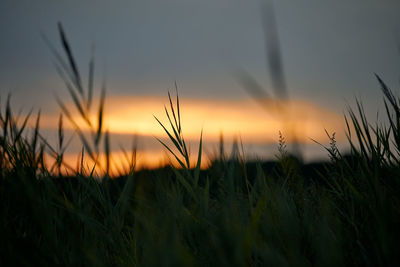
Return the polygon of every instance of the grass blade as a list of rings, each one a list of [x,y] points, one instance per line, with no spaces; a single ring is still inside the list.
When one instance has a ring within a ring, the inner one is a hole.
[[[94,63],[93,48],[92,51],[92,55],[89,64],[88,84],[88,88],[87,105],[87,110],[89,111],[91,107],[93,94],[93,90],[94,74],[95,65]]]
[[[180,135],[178,134],[176,126],[174,126],[171,120],[168,112],[165,106],[164,106],[166,114],[170,124],[175,136],[175,139],[178,143],[180,148],[182,145],[182,143]]]
[[[106,174],[109,175],[110,169],[110,148],[109,135],[109,131],[107,130],[105,134],[105,139],[104,143],[105,147],[106,165]]]
[[[158,138],[156,138],[168,151],[172,154],[184,170],[185,168],[186,170],[186,166],[185,165],[169,147],[162,141]]]
[[[179,99],[178,90],[177,83],[175,80],[176,99],[177,107],[178,123],[178,132],[181,133],[181,123],[180,110]]]
[[[82,117],[88,125],[90,127],[92,126],[90,121],[80,102],[72,87],[70,87],[67,83],[67,88],[70,94],[75,105]]]
[[[69,44],[67,39],[63,28],[61,23],[59,21],[58,26],[59,32],[62,44],[63,47],[68,59],[74,78],[75,84],[78,90],[82,97],[84,95],[81,83],[81,80],[79,72],[73,56],[72,51]]]
[[[17,131],[14,141],[15,142],[20,139],[21,136],[25,128],[30,117],[31,116],[32,110],[31,110],[25,118],[20,129]]]
[[[173,105],[171,97],[169,92],[168,91],[168,96],[170,104],[171,109],[175,124],[175,126],[178,130],[179,133],[179,125],[177,121]],[[169,114],[167,113],[168,118],[169,118]],[[170,121],[170,122],[172,126],[171,119]]]
[[[41,114],[40,110],[39,110],[36,121],[35,125],[34,132],[31,144],[31,151],[32,155],[35,155],[36,153],[37,140],[38,138],[39,130],[40,114]]]
[[[201,131],[200,139],[199,143],[199,147],[197,163],[194,174],[195,182],[195,186],[198,186],[199,177],[201,164],[202,152],[202,139],[203,131]]]
[[[63,118],[62,113],[60,113],[58,125],[58,138],[59,150],[61,151],[63,147],[64,136],[63,125]]]
[[[103,87],[101,94],[99,106],[98,115],[98,124],[95,141],[95,145],[98,146],[98,144],[101,138],[103,123],[104,104],[105,100],[105,88]]]
[[[158,118],[154,116],[154,117],[157,121],[162,127],[167,134],[170,140],[174,143],[175,146],[179,151],[183,156],[183,152],[180,145],[179,144],[177,140],[175,140],[175,139],[166,128],[158,119]]]
[[[186,180],[182,174],[175,168],[172,168],[173,172],[175,173],[176,177],[178,180],[184,187],[187,191],[192,197],[194,199],[196,199],[196,196],[192,187]]]

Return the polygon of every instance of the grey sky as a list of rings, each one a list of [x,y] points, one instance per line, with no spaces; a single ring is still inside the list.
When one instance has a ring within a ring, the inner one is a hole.
[[[62,93],[64,89],[52,65],[52,57],[40,36],[41,31],[59,48],[59,43],[56,25],[58,21],[62,22],[80,64],[80,71],[86,74],[91,45],[95,43],[98,75],[107,69],[108,95],[138,94],[143,95],[166,95],[167,89],[173,87],[174,80],[179,81],[181,97],[233,98],[248,97],[233,78],[232,71],[238,67],[244,68],[267,87],[271,85],[265,65],[264,39],[258,0],[140,0],[86,1],[22,0],[1,0],[0,6],[0,94],[3,99],[7,92],[12,92],[14,103],[48,109],[55,106],[52,92]],[[346,101],[353,102],[354,96],[360,96],[373,114],[382,97],[373,76],[374,71],[379,74],[393,87],[398,88],[400,57],[397,45],[400,39],[400,1],[394,0],[299,0],[295,1],[281,0],[274,3],[290,97],[308,100],[341,113]]]

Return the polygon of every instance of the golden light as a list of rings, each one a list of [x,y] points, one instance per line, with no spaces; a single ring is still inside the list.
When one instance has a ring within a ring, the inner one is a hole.
[[[270,112],[249,99],[226,100],[194,99],[180,99],[183,134],[186,138],[197,140],[203,128],[205,140],[218,140],[221,131],[227,137],[241,136],[243,140],[258,142],[270,142],[276,140],[278,131],[283,131],[288,141],[293,140],[291,135],[294,131],[290,128],[295,129],[297,141],[304,143],[309,143],[311,138],[319,140],[326,137],[324,129],[333,129],[339,131],[343,128],[343,119],[338,114],[304,101],[293,101],[281,103],[287,116],[280,116],[275,110]],[[164,124],[168,123],[164,110],[164,105],[169,106],[168,99],[159,97],[137,97],[128,96],[124,97],[111,97],[107,99],[105,125],[113,133],[134,133],[159,137],[166,135],[153,116],[157,116]]]
[[[313,143],[312,139],[322,142],[328,141],[325,130],[337,132],[336,138],[339,142],[344,139],[344,128],[342,116],[306,101],[295,100],[277,103],[272,101],[265,101],[265,106],[261,106],[251,99],[235,99],[231,100],[213,99],[200,99],[180,98],[180,109],[183,133],[185,139],[193,144],[198,142],[201,130],[203,130],[203,140],[205,144],[212,142],[218,142],[221,132],[227,141],[240,136],[242,143],[263,144],[277,143],[280,130],[288,143],[295,141],[299,143],[308,144]],[[135,135],[165,138],[166,134],[154,117],[155,116],[168,128],[168,120],[165,114],[164,105],[169,108],[168,97],[128,96],[122,97],[110,97],[106,99],[104,118],[104,128],[112,134]],[[153,168],[162,166],[169,163],[169,157],[160,143],[158,150],[142,150],[138,152],[137,167]],[[112,164],[114,171],[121,168],[125,160],[122,151],[113,149],[111,153],[113,160]],[[41,128],[56,129],[58,116],[42,116],[41,123]],[[77,153],[70,153],[65,155],[65,161],[75,167],[77,160]],[[77,124],[85,129],[83,120],[79,119],[79,113],[72,113]],[[96,111],[90,117],[93,122],[97,122]],[[205,168],[208,163],[206,158],[201,165]],[[66,122],[65,127],[72,129],[71,125]],[[105,157],[101,156],[99,160],[104,163]],[[193,155],[192,165],[195,160],[195,155]]]

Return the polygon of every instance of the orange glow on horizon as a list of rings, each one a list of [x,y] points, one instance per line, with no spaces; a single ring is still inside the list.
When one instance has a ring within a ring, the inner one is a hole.
[[[291,143],[295,138],[297,142],[305,144],[313,144],[311,138],[321,142],[328,141],[325,131],[326,128],[328,132],[337,131],[336,140],[340,142],[344,139],[344,128],[343,119],[337,114],[326,109],[305,101],[292,100],[284,102],[265,101],[266,109],[250,99],[224,100],[194,99],[180,99],[180,110],[182,123],[183,135],[188,142],[198,142],[202,128],[204,145],[208,146],[213,142],[218,142],[221,132],[227,141],[240,138],[243,143],[259,145],[278,142],[278,131],[282,132],[287,143]],[[153,136],[165,139],[167,136],[162,128],[154,118],[155,115],[169,130],[168,120],[165,114],[164,105],[169,109],[169,102],[167,97],[125,96],[127,97],[110,97],[106,99],[103,128],[113,134],[136,134],[144,136]],[[177,167],[176,161],[159,143],[159,149],[141,150],[137,152],[136,169],[163,167],[171,162]],[[115,148],[110,151],[111,159],[110,170],[112,175],[118,175],[118,169],[123,170],[127,163],[123,153]],[[41,119],[41,128],[56,130],[58,123],[58,115],[44,115]],[[79,153],[69,152],[64,155],[65,162],[75,170],[79,159]],[[97,174],[103,174],[106,164],[104,154],[100,154],[98,161],[101,166],[96,169]],[[203,148],[202,168],[206,168],[210,161],[210,157]],[[79,126],[85,129],[83,121],[77,112],[71,112],[74,119]],[[197,158],[197,149],[193,149],[191,155],[191,167],[195,166]],[[89,171],[93,166],[93,161],[86,154],[85,167]],[[72,129],[71,125],[64,116],[65,128]],[[94,114],[90,118],[93,123],[98,121]],[[71,103],[68,107],[74,107]],[[49,165],[51,161],[49,157]]]
[[[142,151],[138,152],[135,164],[135,171],[143,169],[151,169],[160,168],[170,164],[171,163],[179,168],[179,163],[164,151],[160,150],[158,151]],[[129,173],[129,163],[123,152],[119,151],[110,152],[110,168],[109,172],[112,177],[116,177],[120,175],[120,173],[125,174]],[[65,153],[62,161],[68,166],[67,168],[64,164],[61,168],[61,173],[72,175],[76,174],[81,167],[81,157],[79,153]],[[100,177],[105,174],[106,159],[104,153],[100,153],[98,160],[98,165],[96,163],[94,175],[96,177]],[[84,155],[83,167],[85,175],[89,175],[94,167],[94,161],[90,159],[88,155]],[[204,169],[208,167],[210,162],[204,154],[201,163],[201,168]],[[197,161],[197,155],[191,155],[190,160],[191,168],[195,168]],[[46,163],[50,168],[54,163],[54,159],[48,155],[47,158]],[[56,173],[57,169],[51,170]]]
[[[292,142],[295,132],[297,142],[304,143],[311,143],[310,138],[317,140],[326,140],[325,130],[339,132],[336,136],[338,140],[343,139],[343,120],[341,116],[333,112],[305,101],[293,100],[279,103],[283,109],[277,111],[272,108],[268,111],[250,99],[227,100],[205,99],[188,99],[182,98],[180,102],[180,106],[183,134],[187,140],[198,140],[202,129],[204,140],[217,141],[221,133],[227,138],[240,137],[245,142],[264,142],[269,143],[277,141],[278,131],[282,131],[287,141]],[[104,116],[104,129],[108,129],[110,133],[127,134],[135,134],[159,137],[166,137],[165,132],[152,116],[156,116],[169,130],[168,120],[165,114],[164,105],[169,109],[168,97],[124,96],[126,97],[107,97]],[[48,128],[56,128],[57,116],[48,116],[41,119],[41,125]],[[84,124],[77,113],[73,115],[79,126]],[[96,115],[92,114],[91,121],[97,121]],[[274,103],[266,103],[266,107]]]

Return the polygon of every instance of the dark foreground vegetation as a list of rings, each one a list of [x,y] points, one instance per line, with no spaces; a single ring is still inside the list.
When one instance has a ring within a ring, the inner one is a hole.
[[[283,138],[280,143],[277,162],[245,162],[236,149],[229,155],[216,158],[207,170],[200,170],[199,165],[190,166],[180,123],[179,99],[167,114],[171,128],[167,131],[173,147],[166,145],[178,162],[178,167],[170,166],[154,170],[135,171],[133,152],[129,167],[123,176],[113,179],[109,178],[109,135],[102,130],[102,95],[99,107],[97,123],[87,121],[93,137],[89,141],[77,126],[76,131],[89,158],[96,162],[99,144],[103,144],[107,159],[105,166],[97,165],[106,173],[100,177],[95,170],[72,169],[63,162],[64,145],[61,118],[59,128],[59,144],[54,149],[40,136],[38,115],[36,126],[28,136],[25,121],[17,123],[9,104],[0,113],[0,266],[30,265],[53,266],[179,266],[395,266],[399,265],[400,214],[400,103],[387,86],[377,77],[385,98],[388,123],[372,125],[367,122],[360,102],[356,113],[350,110],[346,118],[348,139],[351,150],[345,156],[337,149],[334,136],[329,136],[331,145],[326,148],[331,160],[325,163],[305,165],[286,150]],[[78,73],[68,44],[60,29],[68,65],[61,61],[61,69],[71,81],[70,92],[81,115],[85,118],[90,106],[92,90],[89,81],[88,94],[84,94]],[[46,164],[45,157],[54,156],[54,166]],[[70,119],[68,111],[60,101],[64,115]],[[198,160],[201,161],[201,139]],[[59,170],[69,170],[69,176]]]

